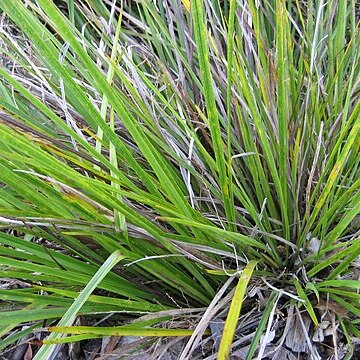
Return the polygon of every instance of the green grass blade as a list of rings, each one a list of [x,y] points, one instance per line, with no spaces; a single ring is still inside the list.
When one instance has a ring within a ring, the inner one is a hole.
[[[221,137],[221,132],[220,121],[215,99],[214,86],[214,82],[211,74],[209,57],[208,36],[204,15],[204,6],[202,0],[195,0],[191,2],[194,25],[195,38],[198,49],[198,55],[203,83],[207,114],[211,135],[213,142],[215,156],[217,165],[217,169],[219,173],[219,185],[221,190],[222,198],[226,213],[231,224],[235,222],[234,204],[232,202],[232,196],[229,196],[229,188],[226,163],[224,155],[225,146]]]
[[[74,321],[78,313],[89,297],[99,284],[117,263],[125,257],[119,252],[117,251],[112,254],[108,258],[89,282],[66,312],[57,325],[62,326],[70,326]],[[35,355],[34,360],[38,360],[50,358],[52,354],[56,347],[49,345],[43,345],[40,349]],[[60,334],[50,334],[47,340],[57,339],[63,336]]]

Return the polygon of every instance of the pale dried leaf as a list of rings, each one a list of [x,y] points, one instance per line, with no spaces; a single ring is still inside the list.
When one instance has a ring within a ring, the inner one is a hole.
[[[294,315],[293,323],[289,330],[285,340],[285,343],[288,348],[295,352],[306,352],[308,349],[308,347],[306,339],[306,335],[305,335],[301,324],[301,320],[299,319],[298,315]],[[310,317],[303,313],[302,318],[303,322],[307,331],[309,331],[310,326],[311,322]]]

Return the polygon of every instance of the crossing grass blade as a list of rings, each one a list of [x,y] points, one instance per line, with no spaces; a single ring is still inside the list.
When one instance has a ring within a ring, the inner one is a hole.
[[[78,334],[84,334],[100,336],[149,336],[153,337],[168,336],[191,336],[192,332],[191,330],[171,329],[160,329],[142,328],[139,326],[129,328],[125,326],[123,327],[104,328],[98,327],[77,327],[75,326],[71,327],[57,326],[48,328],[49,331],[55,333]],[[45,343],[52,343],[51,339],[45,341]]]

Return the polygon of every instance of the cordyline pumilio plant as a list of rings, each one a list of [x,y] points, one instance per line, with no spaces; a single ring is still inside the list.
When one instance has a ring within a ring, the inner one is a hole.
[[[35,353],[35,359],[56,358],[62,344],[108,336],[141,336],[126,352],[130,358],[141,348],[152,349],[154,359],[166,353],[166,339],[177,336],[179,359],[199,358],[224,359],[231,353],[239,359],[290,358],[298,353],[305,358],[351,358],[360,334],[359,227],[360,195],[359,8],[355,1],[164,0],[160,1],[0,0],[1,17],[0,32],[0,219],[1,333],[0,349],[7,354],[20,342],[30,338],[27,353]],[[125,356],[120,345],[115,354]]]

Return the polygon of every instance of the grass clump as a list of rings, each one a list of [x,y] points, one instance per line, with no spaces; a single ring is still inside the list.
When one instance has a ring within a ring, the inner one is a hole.
[[[31,332],[38,340],[45,330],[53,332],[35,358],[49,358],[61,350],[53,344],[93,339],[104,336],[142,336],[132,351],[155,343],[154,356],[167,352],[164,337],[178,336],[178,358],[227,358],[231,352],[240,358],[283,358],[297,352],[306,358],[351,358],[359,337],[360,175],[359,14],[355,1],[332,2],[179,0],[123,2],[90,0],[86,2],[68,0],[27,2],[0,0],[1,17],[0,120],[0,275],[3,279],[0,348],[9,351],[9,346]],[[90,326],[113,313],[106,327]],[[77,316],[86,327],[72,326]],[[38,351],[33,341],[28,351]],[[31,324],[31,331],[20,326]],[[64,338],[54,333],[70,334]]]

